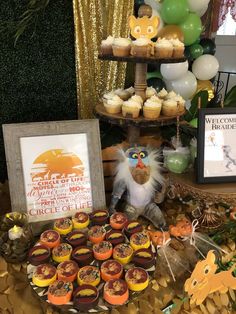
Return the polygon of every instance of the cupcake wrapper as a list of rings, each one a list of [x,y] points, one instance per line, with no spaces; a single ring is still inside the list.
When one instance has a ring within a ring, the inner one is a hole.
[[[174,48],[173,53],[173,57],[176,58],[182,58],[184,55],[184,47],[176,47],[178,48]]]
[[[177,106],[175,107],[162,107],[162,114],[165,116],[173,116],[177,115],[177,114],[179,111]]]
[[[145,118],[150,119],[156,119],[160,116],[161,108],[162,107],[158,108],[151,108],[143,107],[143,114]]]
[[[119,114],[121,111],[121,105],[115,106],[104,105],[106,112],[112,114]]]
[[[106,46],[101,46],[100,49],[100,53],[103,55],[113,55],[113,52],[112,45],[104,45]]]
[[[147,46],[132,46],[131,49],[131,55],[141,57],[150,57],[151,55],[151,48],[148,44]]]
[[[138,108],[129,107],[125,106],[122,106],[122,114],[125,118],[128,115],[132,115],[132,118],[137,118],[139,117],[140,109]]]
[[[131,46],[123,47],[116,46],[112,46],[113,54],[115,56],[122,57],[129,56],[130,54],[130,52]]]
[[[165,48],[167,49],[163,48],[155,47],[155,57],[160,58],[171,58],[173,54],[173,49]]]

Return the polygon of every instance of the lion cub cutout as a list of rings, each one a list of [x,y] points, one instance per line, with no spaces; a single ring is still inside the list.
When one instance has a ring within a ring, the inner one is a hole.
[[[190,304],[196,303],[196,305],[200,305],[206,298],[210,294],[217,291],[221,293],[226,293],[229,288],[236,289],[236,277],[234,277],[232,273],[236,266],[234,264],[228,271],[224,271],[216,273],[217,269],[217,265],[215,263],[216,257],[213,251],[209,251],[205,260],[198,262],[190,278],[186,280],[185,285],[185,290],[191,298]]]
[[[159,23],[160,23],[159,18],[156,16],[154,16],[150,18],[146,16],[139,18],[134,17],[133,15],[129,17],[129,25],[131,30],[131,34],[134,38],[138,39],[139,38],[146,38],[151,39],[157,36]]]

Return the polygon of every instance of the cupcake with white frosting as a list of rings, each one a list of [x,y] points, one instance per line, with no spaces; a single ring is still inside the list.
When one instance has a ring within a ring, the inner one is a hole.
[[[155,57],[160,58],[171,58],[173,53],[173,46],[170,40],[163,38],[158,38],[157,42],[155,43],[154,50]]]
[[[150,57],[153,53],[153,45],[151,40],[147,38],[139,38],[132,42],[131,51],[131,55],[141,57]]]
[[[122,57],[129,56],[130,54],[131,44],[131,40],[128,38],[115,38],[112,45],[113,55],[115,56]]]
[[[162,106],[162,100],[156,96],[154,95],[145,101],[143,108],[143,114],[145,118],[150,119],[157,119],[160,115],[161,110]]]
[[[131,115],[133,119],[134,118],[138,118],[138,117],[140,113],[141,107],[142,109],[142,104],[137,99],[133,98],[134,96],[127,101],[124,101],[122,107],[122,113],[125,118],[127,115]]]
[[[133,95],[130,99],[133,101],[138,102],[142,107],[143,103],[143,100],[141,96],[134,94],[136,95]]]
[[[149,98],[155,95],[157,95],[157,93],[156,89],[151,86],[152,87],[147,87],[145,92],[146,94],[146,98]]]
[[[135,92],[135,90],[133,86],[130,87],[124,90],[126,91],[130,94],[130,98]]]
[[[171,91],[167,94],[165,98],[168,99],[172,99],[178,95],[172,90],[173,91]]]
[[[164,99],[168,94],[168,93],[165,88],[162,88],[157,94],[158,97],[162,99]]]
[[[107,112],[111,114],[117,114],[121,112],[121,108],[123,103],[123,101],[119,96],[115,95],[109,99],[106,100],[106,102],[104,102],[104,106]]]
[[[184,111],[185,109],[185,101],[183,97],[178,94],[179,95],[177,95],[171,99],[175,100],[177,102],[178,110],[180,113]]]
[[[127,91],[123,89],[118,89],[113,92],[117,95],[124,101],[128,100],[130,97],[130,93]]]
[[[176,39],[172,39],[170,40],[173,46],[173,57],[176,58],[180,58],[184,56],[184,51],[185,47],[183,42],[181,42],[178,38]]]
[[[168,100],[164,100],[162,106],[162,114],[165,116],[175,116],[177,115],[179,110],[177,101],[173,99],[166,99]]]
[[[101,44],[100,51],[102,55],[112,55],[113,51],[112,53],[112,46],[114,39],[114,37],[110,36],[108,36],[107,39],[102,40]]]

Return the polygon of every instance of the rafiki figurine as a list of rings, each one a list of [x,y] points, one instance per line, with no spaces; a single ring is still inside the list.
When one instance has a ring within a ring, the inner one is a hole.
[[[137,147],[139,146],[130,148],[125,151],[121,150],[122,159],[118,166],[113,188],[112,198],[109,210],[111,214],[115,212],[115,207],[125,191],[127,192],[127,203],[124,211],[127,215],[129,219],[136,220],[141,215],[151,221],[155,227],[160,228],[165,227],[166,223],[160,208],[155,203],[156,196],[161,197],[161,192],[157,190],[163,187],[164,180],[160,172],[160,164],[158,161],[159,154],[157,150],[150,150],[145,147]]]

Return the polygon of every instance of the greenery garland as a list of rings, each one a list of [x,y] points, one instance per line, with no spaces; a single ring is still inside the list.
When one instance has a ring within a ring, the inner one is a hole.
[[[28,4],[27,4],[25,12],[21,15],[20,16],[18,20],[12,21],[6,21],[0,22],[0,36],[2,37],[13,36],[15,40],[15,46],[19,38],[24,32],[27,28],[33,25],[33,32],[32,37],[35,33],[35,32],[39,15],[43,12],[48,5],[50,1],[51,0],[28,0]]]

